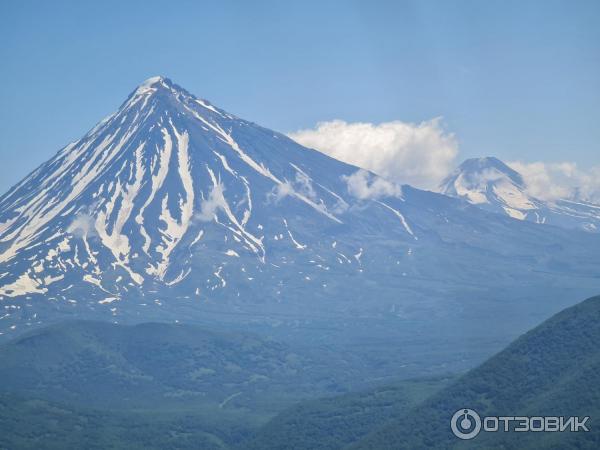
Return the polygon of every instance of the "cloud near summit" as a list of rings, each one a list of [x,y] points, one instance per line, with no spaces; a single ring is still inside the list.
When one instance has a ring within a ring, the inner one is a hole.
[[[600,166],[590,166],[582,168],[573,162],[530,162],[514,161],[507,164],[521,174],[525,182],[528,193],[537,198],[550,201],[559,199],[585,200],[600,204]]]
[[[446,131],[442,125],[441,117],[416,124],[399,121],[394,121],[377,124],[361,122],[349,123],[342,120],[336,120],[318,123],[315,128],[299,130],[288,135],[304,146],[316,149],[334,158],[374,172],[392,181],[409,184],[424,189],[436,190],[439,184],[455,165],[455,160],[458,154],[458,144],[453,134]]]
[[[395,183],[408,184],[423,189],[438,191],[441,181],[456,167],[460,149],[455,135],[445,129],[441,117],[419,123],[394,121],[377,124],[365,122],[350,123],[340,120],[320,122],[313,128],[292,132],[287,135],[304,146],[316,149],[334,158],[373,172]],[[584,200],[600,203],[600,165],[582,168],[573,162],[534,162],[512,161],[506,163],[522,175],[529,194],[539,199],[552,201],[560,198]],[[349,190],[361,198],[392,194],[389,188],[380,179],[375,183],[368,179],[367,174],[360,171],[348,180]]]

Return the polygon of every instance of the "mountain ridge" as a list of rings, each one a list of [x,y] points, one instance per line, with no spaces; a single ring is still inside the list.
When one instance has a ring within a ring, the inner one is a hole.
[[[445,195],[466,200],[470,203],[487,210],[509,216],[516,219],[559,226],[571,229],[575,228],[590,232],[600,232],[600,206],[591,203],[569,199],[542,200],[531,195],[528,190],[522,175],[502,161],[494,157],[484,157],[467,159],[440,184],[439,191]]]

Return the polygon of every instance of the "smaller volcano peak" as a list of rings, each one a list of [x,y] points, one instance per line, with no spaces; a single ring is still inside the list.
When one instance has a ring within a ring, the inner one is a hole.
[[[502,161],[494,157],[484,157],[480,158],[474,158],[465,160],[454,173],[453,176],[461,175],[467,179],[477,180],[481,181],[482,177],[490,177],[492,172],[495,174],[494,179],[498,179],[504,177],[508,178],[511,182],[520,187],[524,187],[524,182],[521,175]]]

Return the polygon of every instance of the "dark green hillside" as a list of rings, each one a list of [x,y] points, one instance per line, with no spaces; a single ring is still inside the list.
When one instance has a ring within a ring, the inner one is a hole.
[[[100,450],[225,450],[247,438],[252,428],[257,426],[259,421],[253,421],[252,416],[233,411],[204,410],[199,407],[191,410],[162,408],[159,404],[153,409],[140,410],[96,409],[42,400],[26,399],[7,394],[0,394],[0,450],[56,450],[75,449]]]
[[[444,449],[448,448],[531,449],[600,449],[600,297],[594,297],[561,312],[518,339],[506,349],[415,408],[403,418],[392,422],[369,435],[352,449]],[[475,409],[481,416],[490,415],[568,415],[590,416],[589,433],[482,433],[472,441],[460,441],[451,434],[449,426],[450,418],[455,411],[465,407]]]
[[[445,378],[403,381],[388,387],[289,405],[311,394],[321,396],[329,382],[323,364],[296,353],[283,344],[244,333],[216,333],[192,326],[155,324],[124,326],[90,322],[65,323],[30,333],[0,347],[0,449],[57,449],[61,448],[120,449],[249,449],[253,450],[356,449],[591,449],[600,448],[600,296],[566,309],[516,340],[513,344],[477,368],[456,379]],[[591,416],[589,433],[482,433],[472,441],[460,441],[450,433],[450,418],[456,410],[469,407],[483,415],[524,415]]]
[[[264,426],[257,435],[244,449],[251,450],[273,449],[284,450],[340,449],[364,436],[370,431],[389,420],[403,416],[407,409],[417,404],[450,382],[452,378],[436,378],[432,379],[401,381],[394,385],[362,392],[304,402],[281,413]]]
[[[81,321],[64,323],[37,330],[0,346],[0,391],[30,397],[100,406],[127,405],[135,407],[154,406],[158,400],[163,405],[173,403],[213,405],[219,409],[235,407],[256,407],[256,402],[267,394],[279,394],[282,404],[299,394],[309,383],[311,391],[318,390],[320,367],[307,358],[297,354],[281,343],[244,333],[215,333],[196,326],[152,323],[133,326],[123,326],[106,323]]]
[[[330,381],[321,364],[296,353],[283,344],[247,333],[216,333],[197,326],[155,323],[127,326],[96,322],[77,321],[63,323],[36,330],[0,346],[0,449],[51,449],[76,448],[121,449],[207,449],[228,448],[246,439],[251,431],[263,424],[277,412],[318,392],[323,396]]]
[[[324,395],[331,384],[330,373],[337,360],[315,362],[314,358],[294,352],[286,345],[246,333],[218,333],[194,326],[174,324],[146,324],[127,326],[96,322],[77,321],[63,323],[36,330],[0,346],[0,449],[54,449],[71,448],[102,449],[213,449],[236,448],[248,441],[252,434],[276,413],[306,398]],[[354,433],[351,442],[364,435],[376,425],[399,415],[406,408],[419,402],[447,383],[448,378],[422,381],[403,381],[395,386],[323,400],[300,403],[267,429],[270,443],[281,423],[289,429],[307,433],[308,445],[301,447],[298,440],[294,448],[310,448],[315,441],[334,443],[343,436],[328,433],[329,428],[345,429],[350,424]],[[297,424],[292,420],[298,413],[306,416],[306,420]],[[282,441],[279,448],[285,448],[286,442]]]

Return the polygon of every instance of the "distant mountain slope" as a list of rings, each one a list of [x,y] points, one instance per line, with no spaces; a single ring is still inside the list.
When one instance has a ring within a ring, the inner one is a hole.
[[[449,448],[558,449],[596,449],[600,447],[600,295],[561,312],[518,339],[506,349],[409,412],[401,419],[392,422],[370,435],[352,449],[445,449]],[[462,408],[472,408],[481,415],[528,416],[590,416],[589,433],[482,433],[472,441],[461,441],[452,435],[449,424],[452,414]]]
[[[527,192],[527,188],[522,176],[499,159],[492,157],[467,159],[450,175],[443,181],[440,187],[440,192],[446,195],[463,199],[482,208],[507,215],[516,219],[571,228],[580,229],[590,232],[600,232],[600,206],[588,202],[563,199],[558,199],[551,201],[545,201],[532,196]]]

